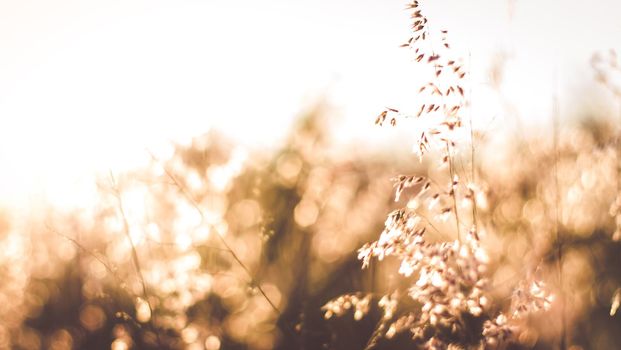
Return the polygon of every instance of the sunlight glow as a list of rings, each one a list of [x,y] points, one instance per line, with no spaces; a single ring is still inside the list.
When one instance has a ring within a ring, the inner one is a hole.
[[[18,207],[31,199],[40,192],[52,202],[68,208],[87,201],[92,191],[75,185],[87,180],[94,171],[120,170],[148,162],[145,147],[157,149],[169,141],[185,143],[192,136],[218,126],[244,143],[268,145],[278,141],[295,114],[326,91],[347,125],[355,125],[352,135],[337,135],[341,140],[371,136],[373,114],[387,104],[403,104],[410,99],[417,79],[407,53],[397,47],[407,22],[400,0],[357,4],[349,0],[342,3],[304,2],[294,6],[286,1],[276,0],[261,4],[244,1],[235,5],[226,1],[172,3],[167,1],[94,2],[89,5],[63,1],[52,4],[32,0],[2,4],[0,11],[0,110],[3,121],[0,131],[0,160],[3,164],[2,200]],[[563,29],[576,27],[560,19],[532,17],[546,11],[528,10],[540,3],[522,0],[511,18],[505,4],[474,1],[489,11],[473,13],[476,4],[453,1],[442,7],[443,26],[462,28],[452,35],[481,63],[492,51],[509,49],[511,71],[521,75],[507,75],[504,90],[524,118],[539,119],[548,115],[550,110],[543,108],[554,91],[552,64],[563,57],[557,76],[562,76],[562,70],[584,64],[594,49],[613,47],[617,43],[605,41],[616,35],[600,36],[587,33],[620,33],[621,27],[605,27],[617,21],[602,19],[616,11],[603,11],[602,6],[590,6],[583,10],[593,12],[580,18],[598,18],[597,23],[585,23],[571,41],[560,40],[555,52],[530,39],[530,28],[552,28],[560,38]],[[486,101],[487,72],[486,66],[475,66],[473,86],[479,100]],[[500,109],[475,101],[475,110],[493,119]],[[551,7],[582,8],[552,1]],[[440,10],[432,3],[428,4],[431,15]],[[560,77],[575,86],[577,78]],[[222,181],[221,175],[212,174],[212,181]],[[576,57],[576,61],[567,61],[566,57]]]

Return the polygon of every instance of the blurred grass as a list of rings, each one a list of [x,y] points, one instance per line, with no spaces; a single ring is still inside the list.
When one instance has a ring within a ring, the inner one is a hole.
[[[355,251],[365,242],[376,239],[387,213],[394,208],[390,179],[397,173],[430,171],[406,155],[387,150],[379,157],[332,148],[329,136],[330,108],[321,105],[302,116],[283,147],[273,152],[246,151],[215,133],[196,137],[190,145],[178,146],[170,159],[154,159],[150,166],[115,176],[115,183],[104,177],[98,180],[102,198],[96,203],[84,203],[84,209],[69,215],[55,213],[53,207],[40,219],[25,223],[12,222],[9,213],[0,220],[0,238],[4,248],[0,255],[0,347],[22,349],[318,349],[363,349],[381,315],[375,306],[361,322],[349,317],[324,321],[321,306],[338,295],[357,291],[379,293],[406,283],[381,264],[362,271]],[[557,152],[560,178],[561,240],[565,250],[564,264],[570,343],[585,349],[613,349],[621,343],[619,316],[609,317],[610,298],[621,283],[620,242],[611,240],[616,225],[608,210],[615,197],[616,173],[613,127],[605,118],[588,120],[563,127]],[[487,203],[481,212],[483,242],[492,254],[495,303],[502,305],[519,279],[533,266],[556,289],[553,230],[555,197],[551,170],[554,150],[551,139],[534,135],[513,137],[499,144],[479,145],[477,165]],[[558,332],[554,312],[530,317],[520,340],[525,348],[553,349]],[[378,342],[377,349],[409,348],[407,336]],[[147,289],[143,294],[139,275],[133,264],[127,234],[132,238]],[[144,310],[144,298],[154,311]],[[248,271],[232,257],[231,249]],[[124,232],[123,220],[127,220],[129,232]],[[125,209],[121,213],[116,195]],[[266,299],[278,308],[275,312]]]

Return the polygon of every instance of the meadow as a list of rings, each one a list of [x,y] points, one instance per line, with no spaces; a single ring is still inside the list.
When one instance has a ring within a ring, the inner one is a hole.
[[[425,13],[425,1],[405,3],[411,26],[401,46],[424,79],[407,106],[379,106],[360,122],[373,125],[393,141],[374,145],[343,144],[334,140],[335,128],[335,109],[326,98],[301,111],[282,144],[274,149],[249,148],[215,130],[193,136],[189,142],[175,144],[167,157],[145,151],[146,162],[126,171],[101,173],[91,179],[98,189],[96,199],[69,211],[45,204],[22,216],[5,209],[0,215],[0,349],[209,349],[621,349],[621,318],[617,312],[621,304],[621,146],[619,138],[621,115],[620,61],[613,50],[596,51],[587,66],[600,89],[595,92],[609,107],[588,109],[570,118],[552,93],[549,123],[534,127],[506,117],[503,125],[478,118],[474,105],[488,103],[474,98],[468,53],[454,48],[450,32],[434,25],[434,19]],[[503,85],[503,62],[488,69],[492,89]],[[504,104],[503,113],[511,117],[511,107]]]

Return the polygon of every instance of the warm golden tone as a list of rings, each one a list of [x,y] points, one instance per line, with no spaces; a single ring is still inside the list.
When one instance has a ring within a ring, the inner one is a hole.
[[[206,132],[197,121],[195,133],[163,150],[146,146],[141,161],[87,177],[94,194],[56,191],[52,201],[39,200],[0,210],[0,349],[114,349],[266,350],[271,349],[464,349],[621,349],[621,68],[621,62],[613,49],[596,50],[584,65],[594,86],[585,105],[568,110],[559,89],[551,92],[549,119],[525,124],[503,88],[507,75],[519,75],[510,64],[511,56],[502,50],[483,63],[442,27],[442,13],[428,6],[429,0],[405,3],[410,26],[404,39],[394,38],[417,75],[402,107],[390,100],[355,122],[366,126],[375,123],[374,136],[347,142],[341,135],[354,132],[338,122],[338,107],[331,103],[330,92],[301,111],[281,142],[268,147],[253,147],[225,134],[270,133],[243,124]],[[78,206],[62,206],[64,195],[80,202]],[[521,2],[508,1],[510,20]],[[241,98],[229,107],[233,111],[249,100]],[[268,97],[267,86],[252,93]],[[259,114],[255,126],[271,116]],[[483,116],[494,105],[496,116]],[[474,73],[484,65],[486,74]]]

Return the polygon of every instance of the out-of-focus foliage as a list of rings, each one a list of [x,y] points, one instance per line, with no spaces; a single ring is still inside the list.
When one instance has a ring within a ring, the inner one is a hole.
[[[113,348],[268,349],[278,346],[285,348],[330,344],[333,335],[323,321],[320,307],[329,298],[346,291],[370,288],[373,283],[359,271],[353,252],[379,228],[390,199],[389,159],[363,160],[361,154],[333,152],[326,137],[326,110],[321,106],[301,118],[283,148],[272,153],[250,153],[214,133],[195,138],[189,146],[177,146],[171,159],[153,158],[150,167],[104,177],[98,181],[101,195],[99,203],[84,203],[84,209],[69,215],[50,214],[32,218],[27,227],[9,227],[10,223],[3,224],[5,251],[2,256],[4,285],[0,290],[3,299],[1,331],[2,346],[27,348]]]
[[[430,160],[421,164],[417,156],[399,154],[412,145],[365,155],[360,148],[336,148],[329,139],[331,109],[321,105],[301,118],[282,147],[273,151],[246,150],[214,132],[194,138],[190,144],[175,146],[170,157],[152,157],[148,166],[98,178],[99,200],[71,213],[59,213],[53,208],[38,207],[25,217],[6,211],[0,219],[0,348],[22,349],[407,349],[420,345],[431,349],[492,348],[558,348],[562,337],[572,349],[613,349],[621,347],[619,306],[621,298],[621,215],[618,125],[607,119],[590,119],[524,135],[500,133],[503,137],[474,138],[471,150],[447,136],[463,125],[458,110],[466,105],[463,88],[452,85],[442,90],[434,84],[425,87],[442,104],[450,93],[459,100],[455,105],[424,104],[418,115],[449,111],[449,115],[435,121],[444,131],[416,137],[416,150]],[[396,124],[399,111],[391,108],[381,113],[377,123]],[[426,20],[412,2],[414,31],[426,30]],[[458,83],[465,75],[457,61],[447,60],[445,68],[454,72]],[[433,52],[426,57],[438,78],[441,58]],[[404,45],[417,51],[417,39],[412,38]],[[420,231],[419,220],[425,220],[428,231]],[[402,201],[395,204],[393,183]],[[434,142],[447,147],[434,153]],[[398,173],[417,174],[395,178]]]
[[[390,267],[374,266],[361,272],[356,250],[380,232],[385,215],[393,209],[390,178],[397,172],[396,160],[331,150],[324,130],[327,112],[320,108],[302,118],[284,147],[270,154],[248,153],[214,133],[196,138],[190,145],[177,147],[171,159],[155,159],[148,168],[100,178],[101,200],[71,215],[33,214],[27,223],[5,214],[2,220],[2,268],[0,341],[3,348],[103,349],[150,348],[228,349],[309,348],[364,348],[383,313],[375,296],[403,283]],[[533,271],[559,295],[554,239],[555,191],[554,163],[557,158],[561,244],[563,248],[563,290],[570,343],[585,348],[613,347],[621,341],[615,329],[619,327],[618,315],[610,316],[611,301],[621,283],[618,241],[613,241],[616,181],[616,156],[610,125],[592,121],[561,131],[556,152],[549,137],[504,140],[502,145],[478,146],[480,186],[487,202],[479,212],[484,233],[482,241],[491,257],[493,295],[502,303],[528,271]],[[550,313],[529,318],[518,337],[523,347],[547,348],[557,342],[560,318],[557,303]],[[351,308],[342,310],[344,318],[324,320],[325,303],[343,293],[354,296]],[[407,336],[378,341],[376,348],[408,346]],[[132,243],[136,249],[139,273],[133,257]],[[236,261],[229,249],[241,260]]]
[[[2,348],[104,349],[149,348],[229,349],[310,348],[364,348],[382,314],[375,298],[365,299],[366,293],[381,293],[403,283],[390,267],[374,266],[362,272],[355,251],[380,232],[385,215],[393,209],[390,179],[399,167],[394,157],[379,158],[348,151],[334,151],[325,137],[326,109],[319,108],[300,120],[284,147],[272,153],[248,153],[214,133],[196,138],[190,145],[177,147],[171,159],[155,159],[148,168],[100,178],[101,199],[70,215],[34,214],[26,221],[4,214],[0,227],[2,234],[0,305],[0,343]],[[586,348],[611,348],[620,343],[618,314],[610,317],[611,302],[621,281],[618,241],[612,240],[616,227],[614,220],[617,158],[608,122],[586,121],[580,125],[562,128],[556,150],[550,137],[504,139],[501,144],[478,147],[480,186],[486,201],[478,211],[485,234],[481,240],[492,258],[492,293],[501,304],[528,270],[533,272],[564,298],[570,343]],[[560,324],[559,308],[555,302],[550,314],[529,318],[519,339],[524,347],[546,348],[556,343]],[[337,295],[359,292],[345,318],[324,320],[322,306]],[[558,172],[560,241],[563,247],[562,294],[558,289],[554,227],[556,204],[555,158]],[[380,341],[376,348],[407,346],[407,337]],[[132,243],[136,249],[139,272],[133,258]],[[229,249],[241,260],[236,261]]]
[[[614,131],[616,127],[608,119],[583,119],[578,125],[568,125],[560,129],[556,146],[552,137],[535,133],[527,138],[514,137],[503,141],[504,147],[488,147],[482,154],[482,169],[490,209],[486,213],[492,226],[497,227],[492,249],[502,258],[494,275],[498,293],[507,295],[512,292],[511,277],[521,275],[530,270],[554,287],[557,295],[565,301],[557,300],[549,314],[533,320],[527,325],[527,344],[554,344],[560,332],[563,312],[568,331],[569,345],[581,346],[585,349],[612,348],[621,343],[621,339],[615,330],[620,326],[619,318],[610,318],[609,313],[614,292],[621,283],[619,252],[621,248],[616,231],[618,180],[618,158]],[[557,254],[560,246],[562,255]],[[559,258],[561,263],[559,276]]]

